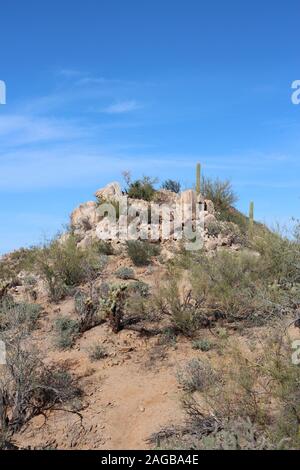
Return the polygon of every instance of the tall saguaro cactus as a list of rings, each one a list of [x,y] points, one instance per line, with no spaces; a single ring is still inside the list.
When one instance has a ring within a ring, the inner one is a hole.
[[[196,170],[196,193],[199,194],[200,194],[201,190],[201,167],[200,163],[197,163]]]
[[[249,213],[249,234],[251,238],[253,236],[254,218],[254,202],[252,201],[250,202]]]

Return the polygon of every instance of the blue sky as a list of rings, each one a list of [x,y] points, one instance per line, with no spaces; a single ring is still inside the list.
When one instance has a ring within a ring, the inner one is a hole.
[[[300,78],[300,55],[299,2],[290,0],[284,2],[223,0],[150,0],[43,0],[11,0],[0,4],[0,79],[7,83],[7,105],[0,105],[0,214],[1,220],[0,253],[39,242],[57,232],[68,220],[69,213],[79,203],[93,199],[94,191],[111,180],[120,180],[122,170],[129,169],[134,176],[149,175],[180,180],[184,188],[194,183],[194,164],[199,160],[206,175],[230,178],[240,198],[237,206],[246,213],[251,199],[255,201],[256,217],[262,221],[287,223],[292,216],[299,217],[300,187],[300,107],[291,103],[291,83]]]

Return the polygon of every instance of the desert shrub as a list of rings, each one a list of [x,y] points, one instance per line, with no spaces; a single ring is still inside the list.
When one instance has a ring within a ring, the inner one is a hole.
[[[237,341],[228,343],[224,355],[219,358],[217,369],[212,369],[210,365],[199,364],[197,359],[180,370],[178,376],[179,382],[188,393],[183,396],[182,402],[186,415],[186,425],[182,427],[171,426],[153,436],[160,447],[168,448],[173,439],[176,438],[176,448],[213,449],[229,449],[233,450],[244,449],[254,450],[263,449],[298,449],[300,445],[299,430],[300,397],[299,390],[300,368],[291,361],[292,350],[290,340],[285,334],[280,322],[255,351],[255,356]],[[202,396],[193,393],[200,390]]]
[[[120,267],[115,273],[116,276],[121,279],[124,280],[134,279],[135,278],[135,274],[133,269],[128,267]]]
[[[236,224],[240,229],[243,235],[247,235],[248,234],[249,222],[247,217],[243,214],[233,207],[228,207],[220,210],[217,214],[218,219],[222,221],[230,222]],[[255,223],[255,228],[258,224]]]
[[[104,320],[103,316],[101,314],[101,310],[100,306],[101,302],[101,298],[99,297],[98,292],[91,292],[91,295],[87,295],[85,292],[78,291],[75,296],[75,311],[79,316],[78,322],[79,326],[79,332],[83,333],[96,326],[100,325]]]
[[[37,322],[40,317],[42,309],[40,305],[34,304],[30,304],[22,302],[17,304],[13,299],[5,298],[0,303],[0,330],[10,329],[17,328],[21,328],[25,331],[31,332],[33,330],[37,327]]]
[[[128,287],[128,291],[132,293],[133,293],[145,298],[149,296],[150,292],[150,288],[148,284],[142,281],[135,281],[135,282],[129,285]]]
[[[230,243],[246,245],[247,239],[245,235],[241,230],[239,226],[232,222],[226,221],[217,220],[213,220],[206,224],[205,226],[208,236],[212,237],[216,237],[220,235],[228,239],[228,243]]]
[[[262,432],[260,428],[256,425],[248,418],[225,419],[222,423],[221,429],[217,429],[207,436],[203,436],[199,443],[198,448],[205,450],[274,450],[274,446],[266,434]]]
[[[174,180],[168,179],[162,185],[162,189],[168,190],[173,192],[176,193],[180,193],[181,186],[180,182]]]
[[[84,281],[89,281],[94,279],[103,270],[103,259],[97,252],[94,246],[84,250],[77,247],[77,242],[75,237],[71,235],[65,241],[55,240],[43,248],[38,255],[36,261],[36,265],[39,272],[46,282],[51,300],[55,301],[59,300],[69,293],[72,288]]]
[[[292,341],[284,332],[284,328],[279,324],[277,329],[270,335],[264,346],[260,366],[259,372],[267,377],[265,380],[268,384],[267,392],[276,404],[276,419],[271,433],[272,441],[278,444],[278,441],[283,448],[300,449],[299,421],[300,413],[300,395],[299,391],[300,377],[300,366],[292,361],[294,351]]]
[[[23,284],[25,288],[25,292],[26,292],[28,298],[34,301],[38,300],[37,299],[37,292],[35,288],[36,288],[38,282],[37,277],[29,273],[25,275],[22,281]]]
[[[126,291],[125,316],[125,323],[137,323],[140,321],[153,321],[153,310],[151,307],[151,299],[149,285],[140,281],[137,281],[132,283],[128,284]]]
[[[79,316],[85,316],[87,313],[87,299],[89,298],[88,295],[83,292],[79,290],[80,291],[77,291],[74,297],[75,311]]]
[[[210,387],[216,383],[218,379],[216,372],[211,368],[210,364],[199,359],[194,358],[190,361],[183,367],[177,371],[177,378],[179,383],[183,388],[186,391],[191,393],[197,391],[201,392]]]
[[[212,221],[211,221],[205,225],[205,226],[208,236],[212,237],[216,237],[221,233],[222,229],[222,224],[220,221],[216,220]]]
[[[290,238],[286,235],[280,232],[280,229],[270,231],[265,231],[263,235],[257,236],[254,239],[252,247],[259,252],[261,256],[264,268],[263,269],[263,275],[267,277],[270,280],[276,281],[283,286],[300,283],[300,241],[296,238]],[[294,229],[297,230],[297,225]]]
[[[10,435],[22,428],[22,426],[35,416],[41,414],[45,415],[48,410],[59,408],[65,403],[80,395],[80,391],[76,384],[70,375],[63,367],[58,365],[50,367],[45,365],[37,352],[33,349],[27,347],[25,342],[21,340],[21,336],[13,336],[6,342],[7,348],[6,364],[3,369],[0,379],[0,397],[1,401],[0,414],[0,426],[2,431]]]
[[[96,344],[92,346],[89,351],[89,357],[92,362],[97,361],[106,358],[108,355],[106,348],[102,345],[100,344]]]
[[[226,221],[225,220],[222,224],[221,230],[221,234],[229,239],[229,243],[231,243],[245,245],[247,244],[247,239],[243,233],[242,232],[239,226],[232,222]]]
[[[48,270],[44,264],[43,269],[42,267],[44,279],[46,283],[48,291],[49,299],[54,302],[58,302],[64,298],[72,292],[71,288],[65,284],[63,280],[59,277],[55,276],[51,268]]]
[[[193,337],[197,332],[200,327],[207,326],[206,320],[202,313],[201,304],[198,300],[192,297],[192,292],[188,291],[182,294],[180,293],[179,282],[176,278],[174,272],[170,272],[169,276],[171,280],[158,287],[153,294],[152,300],[153,308],[160,313],[161,317],[162,318],[166,317],[170,319],[172,328],[176,334],[182,334],[188,337]]]
[[[232,206],[237,202],[237,196],[234,191],[232,187],[231,182],[227,180],[223,181],[218,179],[202,178],[202,184],[201,191],[205,199],[211,200],[214,204],[215,210],[219,212],[226,210]]]
[[[227,340],[229,336],[229,334],[227,329],[223,327],[218,327],[215,329],[215,333],[219,339],[223,340]]]
[[[140,199],[148,201],[151,201],[155,193],[155,189],[154,186],[156,182],[156,179],[152,179],[149,177],[144,176],[143,178],[129,183],[128,190],[127,188],[127,193],[130,198],[136,199]]]
[[[55,324],[55,328],[57,335],[56,340],[56,344],[59,349],[67,349],[71,348],[79,335],[80,329],[79,322],[68,317],[61,317],[56,320]]]
[[[37,247],[32,247],[30,248],[22,248],[2,257],[0,261],[0,281],[14,281],[17,275],[22,271],[31,271],[33,268],[37,253],[41,250]]]
[[[192,345],[193,349],[200,350],[203,352],[206,352],[212,349],[213,348],[213,344],[210,340],[206,339],[199,339],[201,340],[197,340],[193,341]]]
[[[110,290],[110,284],[106,282],[100,282],[102,283],[98,286],[96,291],[100,299],[104,299],[108,297]]]
[[[233,253],[225,251],[221,251],[211,258],[205,257],[202,263],[193,264],[192,270],[191,280],[195,297],[200,296],[204,296],[205,300],[204,304],[205,308],[217,317],[223,317],[230,321],[254,321],[257,323],[263,322],[270,316],[279,314],[280,310],[278,302],[278,292],[272,290],[268,284],[262,278],[261,259],[251,253],[245,252]]]
[[[111,243],[108,242],[104,240],[99,240],[96,245],[96,248],[100,254],[107,255],[107,256],[115,254],[112,246]]]
[[[158,255],[161,249],[156,245],[150,243],[146,241],[140,241],[130,240],[126,242],[128,255],[132,261],[136,266],[145,266],[151,264],[151,258]]]

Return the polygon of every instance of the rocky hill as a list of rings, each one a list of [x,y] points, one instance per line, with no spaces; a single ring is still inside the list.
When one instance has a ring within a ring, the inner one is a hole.
[[[210,200],[192,190],[177,193],[167,190],[157,190],[150,200],[125,197],[118,183],[112,183],[96,192],[96,200],[82,204],[71,213],[70,230],[44,246],[18,250],[3,257],[0,263],[0,335],[6,350],[5,364],[0,367],[0,441],[2,448],[119,449],[171,448],[175,449],[239,448],[248,449],[288,447],[299,448],[298,418],[300,403],[298,399],[299,367],[291,361],[292,343],[299,335],[297,319],[300,302],[299,274],[300,258],[299,239],[287,239],[256,224],[252,227],[247,219],[230,206],[221,214]],[[187,250],[174,222],[179,211],[182,218],[179,227],[196,226],[197,207],[201,208],[204,224],[201,228],[204,244],[201,250]],[[126,216],[127,227],[143,212],[149,215],[146,219],[138,219],[136,239],[121,238],[117,229],[105,241],[99,237],[105,227],[117,222],[119,230],[124,215],[120,209],[124,196],[130,209]],[[164,239],[163,218],[156,212],[162,205],[168,208],[166,219],[171,228],[169,237]],[[114,214],[101,213],[101,204],[111,204]],[[157,216],[154,233],[149,214],[151,208]],[[190,218],[182,214],[184,204],[193,208]]]

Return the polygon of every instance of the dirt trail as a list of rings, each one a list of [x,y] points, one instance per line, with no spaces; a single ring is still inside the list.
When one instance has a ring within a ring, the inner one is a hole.
[[[34,333],[34,342],[45,351],[47,362],[64,364],[79,380],[80,385],[84,392],[84,409],[79,411],[83,416],[82,427],[78,415],[59,411],[52,412],[45,423],[44,417],[34,418],[29,424],[14,440],[17,445],[37,447],[46,446],[71,449],[148,449],[147,438],[154,432],[159,431],[162,427],[182,419],[182,411],[180,405],[180,392],[176,379],[177,363],[186,359],[186,344],[181,344],[176,350],[169,348],[167,354],[160,357],[160,348],[156,345],[157,339],[145,341],[139,337],[137,333],[125,331],[113,336],[109,327],[105,324],[88,331],[79,339],[74,348],[68,351],[58,351],[53,345],[53,331],[49,326],[49,321],[60,315],[72,313],[73,307],[72,302],[66,301],[60,305],[60,310],[48,311],[42,328]],[[109,358],[94,362],[89,359],[88,350],[96,341],[106,346]],[[158,348],[158,353],[153,360],[149,360],[149,354]]]

